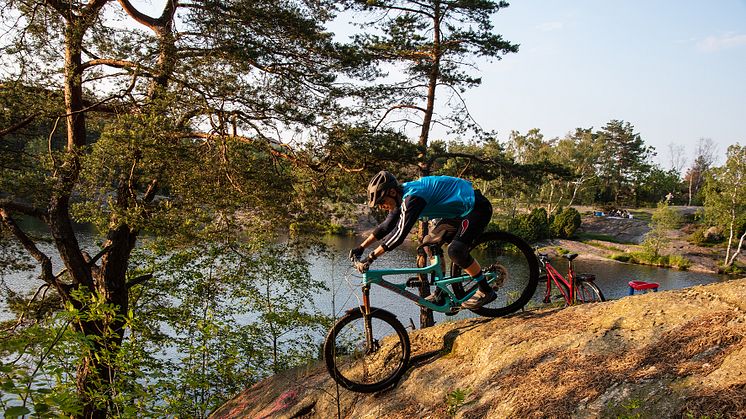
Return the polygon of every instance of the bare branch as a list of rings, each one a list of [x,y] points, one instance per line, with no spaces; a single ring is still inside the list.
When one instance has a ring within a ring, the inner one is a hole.
[[[29,254],[40,263],[41,269],[41,279],[46,283],[54,286],[59,289],[61,285],[55,279],[52,270],[52,263],[50,258],[40,250],[29,236],[16,224],[14,219],[10,215],[5,206],[0,206],[0,219],[3,224],[20,243]]]
[[[30,124],[34,119],[40,115],[38,112],[27,117],[21,121],[7,128],[0,130],[0,138],[6,135],[16,131]]]
[[[117,0],[127,14],[131,16],[134,20],[143,25],[153,30],[157,29],[160,25],[158,19],[153,18],[141,12],[134,7],[129,0]]]
[[[28,204],[23,203],[11,200],[12,199],[0,199],[0,209],[8,210],[17,212],[37,218],[41,220],[46,219],[48,215],[47,211],[41,209]]]
[[[83,63],[77,68],[77,72],[81,73],[85,70],[97,66],[104,65],[117,68],[138,68],[140,65],[130,61],[124,60],[108,59],[104,59],[96,58]]]
[[[368,3],[369,7],[372,7],[388,11],[394,10],[408,13],[412,13],[429,17],[429,18],[433,19],[435,18],[434,14],[421,10],[398,6],[384,5],[379,5],[376,3]]]
[[[412,105],[400,104],[402,105],[397,105],[389,108],[382,117],[376,125],[373,130],[377,130],[380,125],[381,125],[388,115],[390,113],[395,110],[400,109],[413,109],[424,113],[428,111],[427,110],[418,106]]]
[[[153,274],[145,274],[134,278],[126,283],[126,289],[130,289],[135,286],[143,283],[153,278]]]

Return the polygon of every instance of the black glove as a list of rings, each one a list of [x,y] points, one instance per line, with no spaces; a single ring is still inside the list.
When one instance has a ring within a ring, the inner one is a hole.
[[[358,261],[355,261],[355,266],[357,270],[361,273],[364,273],[368,271],[372,262],[377,258],[372,254],[374,253],[370,253],[366,259]]]
[[[350,250],[349,255],[349,259],[354,262],[359,261],[363,253],[364,249],[364,248],[360,246]]]

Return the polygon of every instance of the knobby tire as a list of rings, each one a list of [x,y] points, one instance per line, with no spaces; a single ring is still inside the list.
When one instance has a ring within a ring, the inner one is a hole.
[[[510,233],[496,231],[498,232],[484,232],[473,244],[469,250],[477,248],[485,249],[485,257],[476,257],[484,271],[488,271],[496,265],[501,266],[507,272],[507,277],[502,285],[493,287],[498,294],[498,299],[480,308],[471,311],[481,316],[490,317],[498,317],[513,313],[523,308],[531,299],[536,291],[539,275],[539,266],[534,252],[530,245],[520,238]],[[464,298],[467,292],[461,283],[452,285],[453,292],[459,299]],[[451,264],[451,272],[453,276],[460,275],[461,270],[456,264]],[[513,262],[509,265],[502,263],[502,257],[509,256]],[[516,295],[506,296],[501,294],[510,293]],[[519,268],[514,268],[517,264]]]
[[[405,328],[392,313],[385,310],[371,307],[370,314],[376,346],[373,351],[369,351],[364,330],[365,320],[362,307],[350,311],[336,322],[325,338],[323,350],[326,367],[332,377],[339,385],[354,392],[369,393],[380,391],[393,386],[406,371],[411,353],[409,337]],[[393,332],[385,336],[377,334]]]

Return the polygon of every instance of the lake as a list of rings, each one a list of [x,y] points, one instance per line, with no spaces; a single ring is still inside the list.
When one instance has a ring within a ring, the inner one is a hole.
[[[347,258],[348,250],[358,245],[360,238],[329,236],[324,239],[333,251],[333,256],[328,258],[315,256],[309,257],[311,276],[327,284],[330,290],[313,296],[313,300],[317,307],[326,314],[340,316],[346,310],[360,305],[360,287],[361,275],[354,270]],[[578,273],[593,273],[596,277],[596,283],[602,290],[608,299],[624,298],[628,293],[628,283],[631,279],[658,282],[661,290],[677,289],[724,280],[728,277],[712,274],[672,270],[646,266],[626,264],[611,261],[585,260],[581,256],[575,260],[575,268]],[[414,324],[418,324],[419,314],[419,307],[408,300],[383,288],[374,286],[371,291],[371,304],[395,313],[405,325],[410,325],[410,318]],[[374,265],[375,268],[397,268],[414,266],[415,244],[407,241],[405,244],[377,260]],[[16,292],[34,292],[41,284],[38,278],[38,272],[29,271],[1,275],[0,279]],[[439,313],[435,313],[436,322],[467,317],[472,313],[461,313],[450,318]],[[0,320],[7,320],[13,318],[4,303],[0,301]],[[565,259],[551,261],[564,276],[567,268]],[[94,250],[93,241],[88,234],[82,234],[80,240]],[[538,301],[544,296],[540,287],[533,300]],[[50,249],[51,244],[41,244],[40,248],[46,252]],[[55,259],[55,268],[59,269],[60,263]]]

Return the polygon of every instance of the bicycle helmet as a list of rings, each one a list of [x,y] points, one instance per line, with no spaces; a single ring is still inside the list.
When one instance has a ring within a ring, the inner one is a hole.
[[[387,171],[381,171],[373,177],[368,186],[368,203],[370,207],[375,207],[383,198],[388,190],[398,186],[398,182],[394,175]]]

